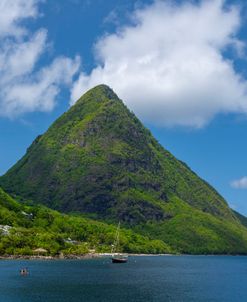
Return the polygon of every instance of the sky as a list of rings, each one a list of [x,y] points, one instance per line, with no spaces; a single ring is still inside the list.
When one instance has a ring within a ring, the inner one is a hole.
[[[52,122],[64,112],[86,91],[96,85],[103,83],[109,85],[150,130],[162,145],[218,190],[232,208],[247,216],[247,214],[247,78],[247,11],[245,1],[232,1],[216,0],[198,1],[179,0],[175,1],[151,0],[0,0],[0,175],[4,174],[13,164],[25,154],[26,150],[36,136],[45,132]]]

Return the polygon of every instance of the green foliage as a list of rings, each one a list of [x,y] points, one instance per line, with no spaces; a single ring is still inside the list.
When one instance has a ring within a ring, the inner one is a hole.
[[[89,252],[90,248],[98,252],[110,252],[112,243],[113,243],[116,229],[116,225],[110,225],[79,216],[66,215],[49,209],[43,206],[30,206],[16,202],[0,189],[0,225],[8,225],[12,227],[8,235],[0,233],[0,255],[31,255],[35,254],[35,249],[42,248],[47,250],[47,255],[56,255],[62,252],[65,255],[81,255]],[[160,240],[150,240],[149,236],[144,236],[137,234],[130,230],[122,229],[120,240],[120,250],[127,252],[157,253],[172,252],[171,248]]]
[[[247,229],[239,223],[234,223],[221,218],[217,218],[209,214],[193,208],[177,198],[174,198],[171,204],[167,206],[167,211],[169,211],[173,217],[165,221],[158,223],[152,222],[139,226],[135,227],[134,231],[144,234],[148,234],[153,238],[159,239],[165,241],[176,250],[181,253],[196,254],[247,254]]]
[[[18,209],[20,205],[12,200],[0,209],[0,219],[3,223],[38,231],[38,235],[34,243],[38,246],[46,246],[53,255],[62,249],[64,253],[71,248],[76,254],[87,248],[95,247],[102,251],[108,250],[113,238],[114,224],[120,220],[126,229],[134,228],[135,232],[124,230],[121,245],[123,250],[139,252],[159,252],[172,250],[189,253],[247,253],[246,229],[239,223],[245,220],[231,211],[226,202],[211,186],[201,179],[185,164],[178,160],[158,143],[152,135],[128,109],[110,88],[104,85],[99,85],[88,92],[53,124],[44,135],[37,137],[22,159],[0,178],[0,185],[11,195],[19,198],[31,200],[36,204],[42,204],[65,213],[81,213],[102,222],[96,222],[91,219],[73,216],[61,215],[46,208],[34,207],[35,215],[32,221],[23,218]],[[69,246],[61,243],[66,236],[81,242],[78,246]],[[15,249],[21,249],[27,247],[18,245]],[[150,241],[151,238],[160,241]]]
[[[233,212],[238,219],[241,223],[243,226],[247,227],[247,217],[244,216],[237,212],[233,210]]]
[[[95,213],[97,218],[115,221],[121,220],[130,225],[138,224],[147,221],[162,221],[165,216],[162,206],[172,197],[176,196],[198,209],[216,216],[224,217],[229,220],[235,220],[234,216],[224,200],[215,190],[202,180],[183,163],[177,160],[156,141],[151,134],[129,110],[110,88],[104,85],[100,85],[85,94],[70,110],[62,115],[48,130],[44,135],[38,137],[27,151],[26,155],[0,179],[0,183],[7,192],[26,198],[64,212],[70,212]]]

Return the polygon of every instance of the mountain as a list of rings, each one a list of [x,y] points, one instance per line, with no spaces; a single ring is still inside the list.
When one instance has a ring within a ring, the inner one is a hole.
[[[247,217],[244,216],[236,211],[233,210],[233,211],[235,215],[241,223],[243,226],[247,227]]]
[[[198,177],[183,163],[177,160],[156,141],[151,134],[127,108],[111,89],[104,85],[100,85],[86,93],[71,109],[60,117],[49,129],[44,135],[37,137],[23,158],[1,178],[0,182],[4,189],[10,192],[52,207],[65,212],[75,211],[95,213],[100,217],[113,217],[130,223],[151,220],[163,220],[165,216],[162,206],[167,203],[172,196],[176,196],[196,208],[214,215],[234,220],[234,216],[221,196],[211,187]]]
[[[111,225],[76,216],[68,216],[39,205],[30,205],[16,201],[0,188],[0,255],[31,255],[35,254],[34,250],[38,248],[45,248],[47,251],[47,255],[55,255],[60,253],[73,255],[89,253],[90,249],[94,249],[98,252],[110,252],[112,243],[114,242],[116,227]],[[150,240],[150,238],[137,234],[132,231],[121,228],[120,247],[124,252],[145,253],[165,253],[173,251],[170,247],[160,240]]]
[[[54,209],[67,213],[78,212],[88,215],[92,218],[113,223],[121,220],[126,227],[130,227],[138,232],[164,241],[172,246],[178,251],[192,253],[247,253],[247,232],[237,216],[231,211],[226,202],[211,186],[200,178],[184,163],[177,159],[160,145],[151,134],[108,86],[104,85],[99,85],[86,93],[65,113],[51,126],[45,134],[37,137],[22,159],[0,178],[0,184],[8,193],[43,204]]]

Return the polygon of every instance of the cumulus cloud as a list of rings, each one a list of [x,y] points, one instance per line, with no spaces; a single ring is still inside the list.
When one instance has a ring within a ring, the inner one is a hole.
[[[245,176],[237,180],[232,181],[231,184],[232,187],[238,189],[247,189],[247,176]]]
[[[172,126],[176,125],[200,128],[207,124],[214,116],[220,113],[247,113],[247,81],[235,71],[233,62],[225,58],[222,53],[229,47],[234,48],[238,54],[243,51],[244,44],[236,37],[241,23],[239,8],[235,6],[225,7],[224,0],[205,0],[197,4],[185,1],[182,5],[174,4],[170,1],[156,1],[151,5],[135,11],[132,16],[132,25],[127,25],[118,29],[116,33],[103,36],[96,44],[95,53],[98,64],[89,75],[82,71],[71,92],[71,104],[75,102],[83,92],[96,85],[102,83],[110,85],[134,112],[145,121],[162,126]]]
[[[22,24],[29,18],[34,18],[38,17],[38,8],[39,0],[1,0],[0,3],[0,116],[5,116],[12,117],[26,112],[39,111],[49,111],[53,109],[58,94],[63,85],[71,85],[73,77],[79,69],[80,61],[79,56],[73,59],[64,57],[55,58],[50,64],[41,68],[37,67],[39,60],[47,49],[47,31],[41,28],[35,32],[31,32]]]

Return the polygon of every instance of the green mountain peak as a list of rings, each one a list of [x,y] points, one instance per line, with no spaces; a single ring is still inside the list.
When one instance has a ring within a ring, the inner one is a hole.
[[[5,174],[0,179],[1,186],[8,192],[64,212],[76,212],[109,222],[116,222],[121,220],[126,227],[131,227],[146,234],[165,241],[176,249],[187,252],[218,251],[234,249],[237,242],[228,243],[236,229],[240,228],[241,232],[245,232],[238,219],[228,206],[225,200],[207,183],[200,178],[185,164],[177,159],[160,145],[152,135],[109,87],[105,85],[99,85],[85,93],[69,110],[53,123],[46,133],[38,137],[28,149],[24,157]],[[245,246],[245,239],[242,239],[241,247]],[[193,232],[196,239],[190,238]],[[241,233],[240,237],[246,236]]]
[[[111,100],[112,99],[118,99],[118,97],[112,89],[108,86],[104,84],[99,84],[101,85],[98,85],[86,92],[76,103],[76,104],[82,102],[87,98],[93,98],[98,100],[96,101],[102,101],[105,99]]]

